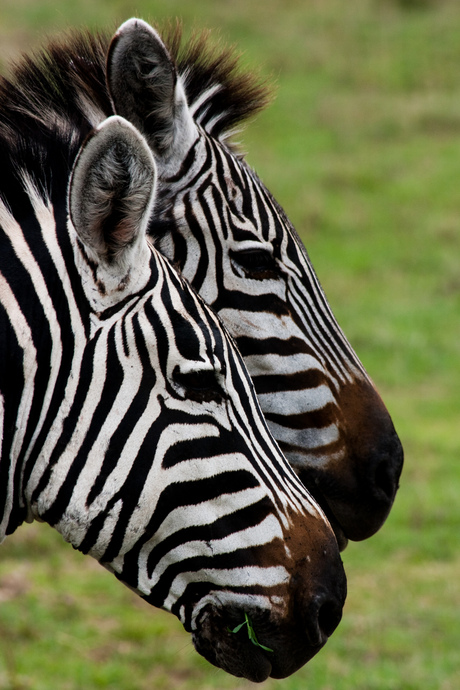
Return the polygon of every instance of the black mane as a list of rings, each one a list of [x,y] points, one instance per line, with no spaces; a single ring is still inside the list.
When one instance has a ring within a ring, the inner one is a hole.
[[[16,165],[27,169],[26,160],[30,148],[47,147],[51,142],[68,141],[70,160],[85,137],[98,122],[113,114],[105,78],[105,61],[110,38],[106,33],[79,32],[65,35],[37,53],[25,57],[14,67],[10,78],[0,78],[0,151],[16,152]],[[183,46],[181,25],[177,25],[163,33],[163,38],[184,80],[187,97],[190,105],[208,91],[204,104],[195,114],[197,121],[214,136],[221,137],[266,105],[268,98],[268,88],[251,74],[241,72],[238,67],[238,58],[232,49],[212,47],[207,31],[196,35]]]
[[[0,77],[0,194],[18,219],[25,213],[29,201],[23,187],[24,172],[32,179],[44,198],[58,199],[65,202],[68,180],[73,163],[82,142],[97,123],[113,113],[105,84],[105,56],[109,39],[101,34],[79,33],[50,44],[39,53],[24,57],[13,69],[10,78]]]
[[[178,72],[183,78],[188,102],[191,107],[206,91],[213,89],[212,95],[205,101],[206,107],[199,110],[194,116],[209,133],[218,138],[242,124],[246,120],[257,113],[268,104],[272,91],[267,83],[260,80],[254,73],[242,70],[239,65],[240,57],[233,47],[220,46],[211,42],[211,33],[205,30],[195,35],[186,43],[182,43],[182,26],[178,23],[174,28],[163,32],[162,37],[178,67]],[[212,126],[206,126],[212,122]]]

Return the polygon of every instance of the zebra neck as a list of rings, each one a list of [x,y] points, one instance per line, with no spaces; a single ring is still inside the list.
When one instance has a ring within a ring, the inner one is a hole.
[[[2,334],[0,345],[1,446],[0,451],[0,479],[2,490],[0,500],[0,539],[14,531],[23,521],[32,519],[23,494],[23,488],[32,470],[36,458],[40,456],[43,440],[58,423],[65,411],[54,393],[60,385],[66,386],[72,371],[76,354],[88,331],[88,318],[77,305],[72,282],[76,284],[73,255],[61,207],[55,207],[39,193],[26,174],[22,182],[27,194],[28,215],[18,220],[15,213],[0,201],[0,226],[2,230],[2,272],[0,276],[0,290],[2,298],[2,308],[0,312],[0,327]]]

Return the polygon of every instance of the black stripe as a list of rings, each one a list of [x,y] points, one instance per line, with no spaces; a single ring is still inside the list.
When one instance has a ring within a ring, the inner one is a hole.
[[[277,354],[283,356],[287,356],[297,354],[304,354],[309,355],[317,359],[317,353],[301,338],[291,337],[286,340],[274,337],[268,338],[258,339],[246,336],[236,337],[238,348],[243,357],[270,354]]]
[[[148,576],[152,577],[157,563],[169,552],[183,544],[194,541],[216,541],[221,540],[231,535],[259,525],[272,511],[273,507],[268,498],[264,496],[261,500],[219,518],[209,525],[187,526],[165,538],[153,548],[149,555],[147,565]]]
[[[52,471],[54,467],[67,447],[75,429],[75,424],[79,417],[87,396],[89,382],[93,380],[94,374],[94,353],[101,331],[98,331],[91,342],[87,344],[79,374],[79,382],[72,402],[72,406],[64,422],[62,431],[54,449],[49,458],[44,472],[31,497],[31,504],[35,503],[42,492],[46,488],[50,482]],[[24,485],[27,485],[30,478],[30,473],[33,469],[34,461],[31,460],[27,465],[24,475]],[[53,524],[58,520],[65,506],[62,505],[56,509],[51,507],[52,515],[58,515],[57,519],[50,524]]]
[[[295,391],[306,390],[310,391],[322,385],[327,385],[329,388],[329,382],[324,373],[316,369],[309,370],[286,374],[281,373],[277,374],[257,375],[252,377],[252,381],[258,395],[270,393],[276,393],[284,391]]]

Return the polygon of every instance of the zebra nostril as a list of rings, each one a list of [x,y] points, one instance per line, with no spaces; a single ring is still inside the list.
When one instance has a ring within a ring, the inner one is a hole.
[[[375,486],[379,491],[383,492],[388,500],[392,500],[396,489],[397,488],[393,472],[392,472],[388,462],[386,460],[379,463],[376,469],[374,477]]]
[[[330,637],[338,625],[342,617],[342,607],[332,601],[327,601],[323,603],[318,612],[318,626],[320,631],[328,637]]]
[[[337,627],[342,617],[342,604],[334,598],[324,594],[316,598],[314,604],[306,614],[306,629],[308,640],[312,646],[322,646],[332,634]]]
[[[403,450],[400,442],[396,435],[394,435],[393,441],[382,455],[382,459],[376,465],[373,479],[375,490],[391,504],[393,502],[398,486],[399,479],[403,464]]]

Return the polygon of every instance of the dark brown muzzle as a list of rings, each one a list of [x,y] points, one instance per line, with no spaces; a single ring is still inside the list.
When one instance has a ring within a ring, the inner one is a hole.
[[[284,593],[280,591],[273,592],[267,598],[267,606],[260,606],[260,595],[235,595],[235,603],[230,603],[227,593],[225,606],[220,604],[221,595],[216,593],[214,603],[206,605],[199,613],[193,639],[197,651],[213,664],[238,677],[243,677],[254,682],[262,682],[269,677],[284,678],[292,674],[312,658],[324,645],[341,620],[346,593],[346,580],[339,554],[331,567],[331,548],[328,553],[320,567],[312,566],[310,559],[303,559],[286,585]],[[232,632],[243,623],[238,632]],[[335,543],[333,549],[337,550]]]
[[[341,452],[326,463],[316,465],[307,463],[298,471],[299,477],[326,513],[335,531],[340,547],[344,548],[348,539],[358,541],[368,538],[380,529],[388,516],[396,495],[403,464],[403,450],[389,414],[379,396],[370,383],[358,381],[342,389],[338,398],[338,408],[344,411],[343,416],[338,423],[341,439]]]

